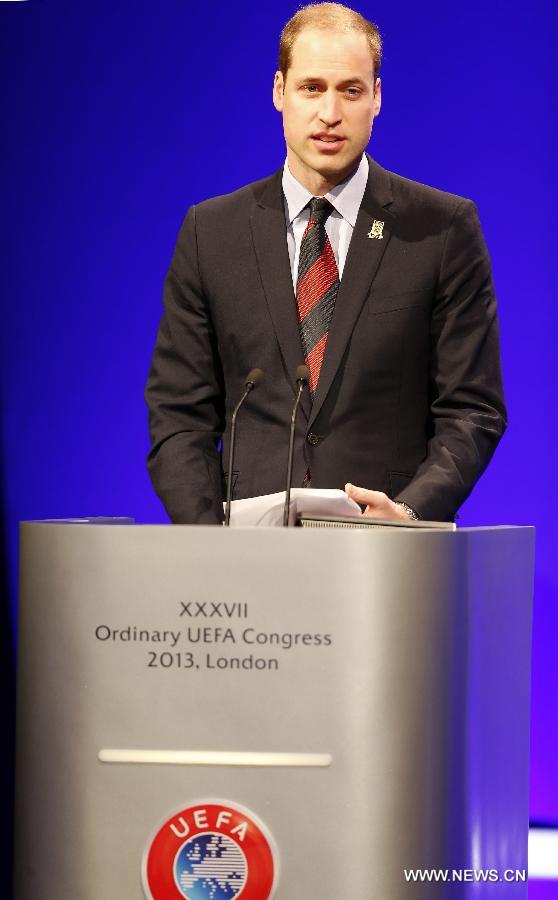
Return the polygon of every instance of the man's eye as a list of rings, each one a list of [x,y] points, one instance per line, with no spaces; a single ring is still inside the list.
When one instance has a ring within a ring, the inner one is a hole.
[[[360,96],[361,92],[359,88],[347,88],[347,93],[350,97],[355,98]]]
[[[309,84],[311,85],[305,85],[303,89],[304,89],[305,92],[311,93],[315,93],[319,90],[317,85]]]

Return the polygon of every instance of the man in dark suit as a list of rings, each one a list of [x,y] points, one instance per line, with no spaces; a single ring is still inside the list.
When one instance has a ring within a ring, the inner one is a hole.
[[[451,520],[486,466],[505,427],[495,299],[488,256],[473,203],[388,173],[364,153],[381,101],[379,72],[381,45],[376,27],[348,8],[327,3],[299,10],[283,31],[273,99],[283,118],[288,160],[282,170],[264,180],[190,208],[181,230],[165,284],[163,314],[146,391],[152,440],[148,466],[155,487],[173,522],[220,523],[225,488],[222,459],[227,459],[231,413],[251,367],[262,367],[266,377],[241,410],[233,493],[239,499],[284,489],[289,421],[294,395],[293,372],[305,360],[311,371],[310,390],[304,395],[296,436],[293,484],[340,488],[347,482],[366,485],[367,491],[348,485],[348,490],[373,516]]]

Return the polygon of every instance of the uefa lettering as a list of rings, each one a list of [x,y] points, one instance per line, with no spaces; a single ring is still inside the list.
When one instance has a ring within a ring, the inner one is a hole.
[[[146,846],[142,868],[143,887],[147,900],[236,900],[267,900],[273,896],[278,874],[277,855],[273,839],[265,825],[250,810],[229,801],[209,800],[196,802],[182,808],[164,821]]]

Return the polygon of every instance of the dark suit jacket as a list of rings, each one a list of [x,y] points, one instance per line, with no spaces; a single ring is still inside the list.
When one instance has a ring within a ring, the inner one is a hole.
[[[392,498],[405,500],[423,519],[451,520],[487,465],[505,426],[496,306],[488,255],[473,202],[390,174],[369,158],[370,175],[349,248],[314,402],[304,395],[296,436],[293,484],[300,485],[309,466],[314,487],[342,488],[347,481],[386,492]],[[252,367],[262,367],[266,377],[239,413],[233,497],[242,498],[284,489],[290,415],[294,397],[293,372],[303,361],[289,261],[280,170],[270,177],[190,208],[179,235],[164,287],[164,309],[146,390],[152,445],[148,466],[152,481],[173,522],[221,522],[224,479],[218,445],[223,437],[223,460],[227,459],[231,411],[242,393],[245,376]],[[384,223],[382,239],[368,236],[374,219]]]

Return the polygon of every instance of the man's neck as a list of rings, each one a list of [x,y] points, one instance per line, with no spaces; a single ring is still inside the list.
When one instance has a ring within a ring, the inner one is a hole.
[[[333,175],[328,175],[311,169],[304,165],[297,156],[293,156],[288,149],[287,156],[287,160],[289,169],[293,177],[314,196],[323,196],[331,191],[334,187],[350,178],[356,171],[360,163],[360,158],[355,161],[349,168]]]

